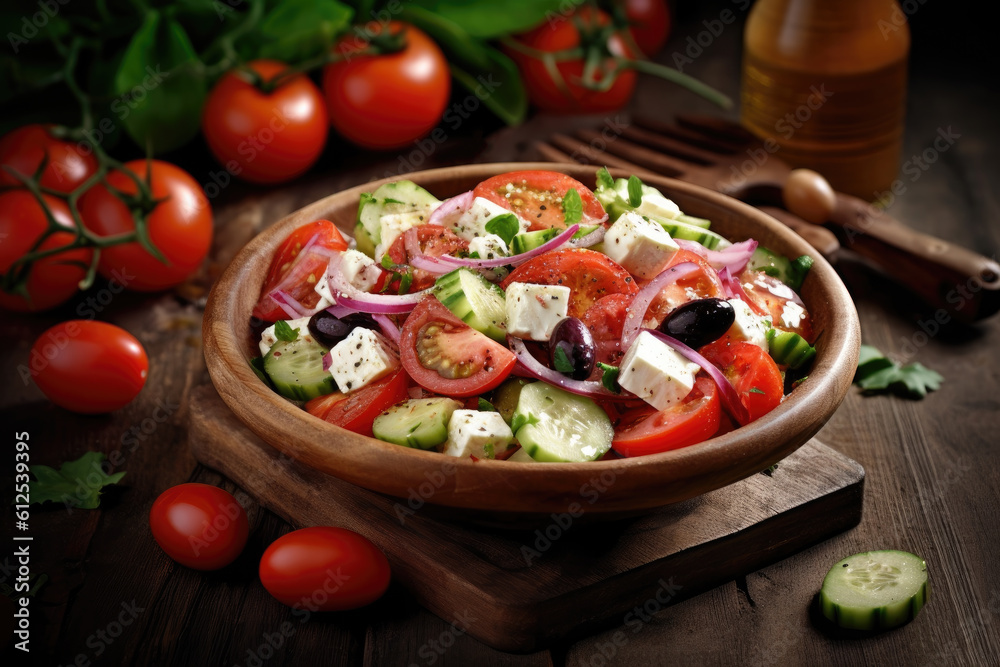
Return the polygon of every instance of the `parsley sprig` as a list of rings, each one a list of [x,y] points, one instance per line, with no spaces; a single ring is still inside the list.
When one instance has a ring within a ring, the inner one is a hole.
[[[890,393],[913,398],[924,398],[928,392],[939,389],[943,380],[943,376],[917,362],[901,365],[886,357],[877,348],[867,345],[861,345],[858,367],[854,381],[865,393]]]

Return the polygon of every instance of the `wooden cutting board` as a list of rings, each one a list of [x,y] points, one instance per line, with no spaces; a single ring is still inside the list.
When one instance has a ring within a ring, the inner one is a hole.
[[[395,579],[410,591],[421,604],[462,631],[499,650],[530,653],[557,639],[591,633],[602,627],[624,626],[633,632],[645,615],[781,559],[858,524],[861,518],[864,470],[858,463],[813,439],[783,461],[769,474],[758,474],[727,487],[641,517],[605,523],[584,523],[566,514],[534,530],[503,531],[442,520],[428,504],[413,511],[410,504],[354,486],[291,460],[259,439],[232,414],[211,386],[199,387],[192,399],[190,442],[196,459],[226,475],[268,508],[297,527],[333,524],[365,534],[388,555]]]

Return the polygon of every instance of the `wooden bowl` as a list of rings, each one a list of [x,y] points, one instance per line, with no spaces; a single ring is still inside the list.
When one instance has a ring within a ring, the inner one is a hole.
[[[368,183],[330,196],[294,212],[253,239],[234,259],[211,291],[203,324],[205,355],[211,378],[222,399],[248,427],[270,445],[311,467],[370,490],[402,499],[408,509],[453,508],[445,514],[475,522],[522,526],[551,519],[551,513],[586,513],[588,519],[631,516],[702,494],[767,469],[810,439],[833,414],[851,385],[858,357],[860,332],[854,303],[833,268],[788,228],[754,208],[726,196],[673,179],[649,177],[645,180],[677,203],[685,213],[710,219],[714,229],[733,241],[753,237],[763,245],[787,256],[812,255],[816,261],[801,290],[818,335],[816,360],[808,377],[777,409],[749,425],[697,445],[650,456],[585,463],[513,463],[504,461],[459,459],[387,443],[350,432],[315,418],[272,391],[256,377],[247,361],[260,352],[248,324],[274,250],[293,229],[321,217],[333,221],[346,233],[352,233],[359,197],[387,181]],[[417,172],[398,178],[409,178],[442,199],[466,191],[489,176],[520,169],[546,169],[564,172],[593,188],[596,170],[582,165],[503,163],[461,166]]]

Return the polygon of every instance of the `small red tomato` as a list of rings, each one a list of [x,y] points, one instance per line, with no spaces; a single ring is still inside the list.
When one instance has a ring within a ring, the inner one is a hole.
[[[133,400],[145,384],[148,371],[148,358],[142,345],[133,335],[114,325],[102,322],[85,320],[72,320],[55,325],[46,331],[36,341],[31,349],[29,370],[40,390],[54,403],[71,411],[87,414],[104,413],[119,409]]]
[[[199,483],[184,483],[164,491],[152,505],[149,519],[153,537],[166,554],[179,563],[196,570],[216,570],[233,562],[243,550],[249,533],[249,523],[243,507],[230,493],[218,487]]]
[[[297,530],[280,537],[267,548],[262,557],[260,565],[260,579],[266,590],[279,601],[291,607],[313,611],[331,611],[355,609],[370,604],[383,595],[390,583],[390,567],[385,555],[365,537],[347,529],[321,526]]]
[[[64,193],[70,193],[84,182],[97,171],[97,162],[89,148],[83,145],[54,138],[49,133],[49,129],[45,125],[34,124],[18,128],[0,138],[0,165],[8,166],[27,177],[31,177],[46,157],[48,161],[40,180],[42,186]],[[21,181],[0,167],[0,185],[20,185]]]

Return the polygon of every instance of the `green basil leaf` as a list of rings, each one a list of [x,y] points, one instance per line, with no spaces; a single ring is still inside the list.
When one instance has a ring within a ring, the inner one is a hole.
[[[642,196],[642,189],[643,185],[640,179],[636,175],[631,175],[628,180],[628,189],[629,205],[634,208],[641,206]]]
[[[556,347],[555,349],[553,358],[555,370],[561,373],[571,373],[576,369],[563,347]]]
[[[91,451],[86,453],[76,460],[63,463],[58,470],[44,465],[33,465],[28,468],[37,480],[28,482],[31,503],[42,503],[49,501],[63,503],[67,508],[76,507],[87,509],[94,509],[100,506],[101,489],[105,486],[118,483],[125,476],[125,471],[107,474],[105,463],[106,459],[105,454]]]
[[[261,44],[259,53],[261,58],[271,58],[291,63],[295,63],[317,55],[330,48],[340,34],[349,28],[354,13],[352,8],[336,0],[284,0],[265,15],[257,31]]]
[[[610,391],[616,393],[620,393],[618,386],[618,379],[620,372],[620,368],[616,366],[610,365],[602,362],[598,362],[597,365],[603,372],[601,381],[603,386]]]
[[[584,0],[533,0],[529,3],[522,0],[410,0],[409,4],[420,7],[455,23],[473,37],[486,39],[490,39],[528,30],[535,27],[548,19],[567,14],[576,6],[582,4]]]
[[[492,59],[487,52],[490,47],[483,42],[474,38],[460,26],[448,18],[408,3],[401,8],[398,15],[401,20],[411,23],[428,34],[451,56],[450,60],[456,60],[471,70],[485,70],[493,67]]]
[[[520,224],[516,216],[512,213],[495,216],[486,223],[485,229],[488,233],[495,234],[503,239],[505,244],[509,247],[514,237],[520,230]]]
[[[609,171],[606,167],[602,167],[597,171],[596,178],[596,182],[597,188],[601,189],[614,190],[614,180]]]
[[[279,320],[275,324],[275,337],[279,340],[288,342],[295,341],[298,337],[298,329],[291,328],[287,321]]]
[[[492,403],[487,400],[480,397],[478,400],[478,410],[486,412],[497,412],[496,407]]]
[[[564,221],[567,226],[578,223],[582,219],[583,207],[581,197],[575,188],[571,188],[565,193],[562,203],[564,214]]]

